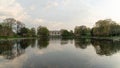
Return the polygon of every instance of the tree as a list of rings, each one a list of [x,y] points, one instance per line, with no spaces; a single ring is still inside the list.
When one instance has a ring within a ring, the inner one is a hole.
[[[14,35],[13,28],[14,24],[15,25],[16,20],[13,18],[6,18],[6,20],[5,18],[3,22],[2,22],[0,27],[2,28],[0,29],[1,33],[0,36],[13,36]]]
[[[40,26],[37,28],[37,33],[38,37],[48,37],[49,35],[49,31],[46,27]]]
[[[91,32],[92,36],[101,36],[99,37],[104,36],[116,36],[120,35],[120,25],[119,25],[114,21],[113,21],[110,19],[106,19],[104,20],[100,20],[96,22],[95,27],[92,28]]]
[[[19,33],[21,28],[25,27],[25,25],[20,21],[16,21],[16,28],[15,26],[16,34],[18,34]]]
[[[69,32],[67,30],[63,29],[61,31],[61,36],[64,37],[68,36],[69,34]]]
[[[13,36],[14,34],[13,30],[11,29],[13,28],[8,27],[8,25],[6,23],[2,22],[0,28],[0,36],[6,36],[4,37],[9,36]]]
[[[63,38],[68,37],[69,37],[70,33],[69,34],[68,30],[64,29],[61,30],[61,35]]]
[[[84,36],[90,36],[90,28],[87,27],[83,25],[84,26],[76,26],[74,30],[74,32],[75,36],[79,37]]]
[[[32,37],[35,37],[36,36],[36,32],[35,28],[31,28],[31,32],[30,33]]]
[[[69,32],[71,37],[74,37],[74,33],[73,30],[69,30],[71,31]]]
[[[20,29],[19,35],[23,37],[29,37],[30,35],[30,30],[28,28],[24,27]]]
[[[13,18],[6,18],[4,21],[5,24],[3,25],[7,26],[12,29],[15,24],[16,20]]]

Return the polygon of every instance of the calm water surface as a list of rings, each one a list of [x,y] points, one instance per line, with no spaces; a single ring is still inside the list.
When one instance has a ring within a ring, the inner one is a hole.
[[[0,41],[0,68],[120,68],[120,42],[116,41],[107,41],[99,40],[81,39],[71,40],[53,39],[21,39],[23,40]]]

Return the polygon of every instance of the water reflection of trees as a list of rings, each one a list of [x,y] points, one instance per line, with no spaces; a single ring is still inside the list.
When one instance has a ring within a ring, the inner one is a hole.
[[[119,50],[120,52],[120,42],[118,41],[114,41],[100,40],[92,40],[91,42],[95,49],[97,54],[101,55],[105,55],[108,56],[113,55],[113,54],[118,52]]]
[[[36,44],[36,39],[32,39],[30,40],[31,44],[31,47],[34,48]]]
[[[75,47],[77,48],[86,49],[89,44],[90,46],[90,39],[80,38],[82,39],[75,39]]]
[[[38,40],[38,44],[37,45],[39,49],[46,48],[47,48],[47,47],[49,44],[49,39],[47,38],[39,38]]]
[[[1,55],[6,59],[10,59],[8,60],[13,59],[14,59],[14,58],[19,56],[23,54],[24,54],[25,50],[30,44],[30,40],[24,39],[20,40],[14,40],[4,41],[0,41],[0,55]]]
[[[70,42],[72,45],[73,43],[73,39],[66,38],[62,38],[61,41],[61,43],[59,44],[63,45],[68,44]]]
[[[68,40],[70,39],[61,39],[61,45],[63,45],[68,44]]]
[[[2,55],[7,59],[13,59],[10,57],[14,55],[11,55],[12,51],[11,53],[13,47],[12,47],[15,43],[15,41],[0,41],[0,55]]]
[[[20,40],[19,44],[20,44],[22,49],[26,49],[31,43],[31,39],[24,39]]]

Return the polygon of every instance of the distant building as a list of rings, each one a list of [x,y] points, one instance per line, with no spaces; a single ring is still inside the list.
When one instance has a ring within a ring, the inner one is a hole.
[[[50,36],[61,36],[61,31],[51,31],[49,32]]]

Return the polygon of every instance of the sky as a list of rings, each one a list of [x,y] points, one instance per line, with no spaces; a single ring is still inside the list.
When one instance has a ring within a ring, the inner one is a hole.
[[[15,18],[15,19],[20,21],[24,23],[25,23],[26,26],[32,28],[30,27],[35,27],[35,28],[41,25],[41,26],[45,26],[50,30],[56,30],[65,29],[72,30],[77,26],[85,25],[89,27],[93,27],[98,20],[109,19],[113,19],[111,20],[115,21],[120,24],[120,0],[0,0],[0,20],[2,20],[6,18]]]

